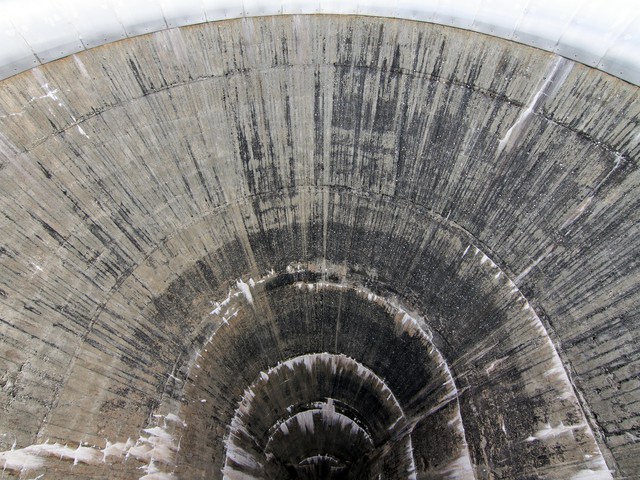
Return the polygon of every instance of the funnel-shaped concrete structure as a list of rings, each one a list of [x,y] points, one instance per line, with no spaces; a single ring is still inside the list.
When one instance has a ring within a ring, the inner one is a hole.
[[[40,65],[0,81],[0,407],[0,478],[148,478],[372,478],[583,479],[634,478],[640,474],[639,421],[640,138],[638,86],[610,74],[545,50],[466,29],[398,18],[339,15],[270,15],[191,24],[112,42]]]

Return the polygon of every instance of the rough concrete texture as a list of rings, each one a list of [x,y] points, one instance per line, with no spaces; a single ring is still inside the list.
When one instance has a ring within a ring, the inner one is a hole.
[[[640,475],[639,314],[639,88],[579,64],[528,47],[456,29],[401,20],[350,17],[294,16],[256,18],[187,27],[114,43],[54,62],[0,82],[0,273],[0,478],[222,478],[283,478],[383,478],[574,479],[635,478]]]

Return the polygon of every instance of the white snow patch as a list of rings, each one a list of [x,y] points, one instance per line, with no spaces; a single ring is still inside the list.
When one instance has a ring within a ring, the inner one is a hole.
[[[42,272],[43,270],[43,268],[42,267],[38,265],[33,262],[30,262],[32,266],[36,269],[36,271]]]
[[[45,467],[45,457],[53,457],[62,460],[72,460],[74,465],[81,463],[92,465],[100,465],[117,459],[121,461],[131,458],[150,463],[144,469],[151,477],[147,476],[142,478],[174,479],[172,474],[159,472],[155,466],[155,461],[172,466],[175,462],[175,455],[179,448],[175,443],[173,435],[161,427],[157,426],[142,430],[147,436],[141,436],[135,444],[130,438],[125,442],[118,442],[112,443],[107,440],[104,449],[93,446],[80,445],[74,448],[58,443],[41,443],[18,449],[13,448],[8,451],[0,452],[0,465],[4,470],[17,471],[21,472]],[[168,414],[163,418],[167,421],[186,427],[185,423],[175,414]]]
[[[49,83],[44,83],[41,87],[46,93],[43,95],[35,97],[33,97],[29,100],[29,104],[35,101],[43,99],[48,98],[52,100],[57,101],[59,100],[57,94],[60,91],[57,89],[53,90],[49,87]]]
[[[74,466],[80,463],[95,465],[104,463],[108,457],[117,457],[122,458],[124,451],[132,444],[128,443],[117,443],[113,444],[107,441],[104,451],[98,448],[79,445],[78,447],[74,448],[58,443],[46,443],[32,445],[19,449],[14,449],[0,453],[0,465],[3,470],[16,471],[27,471],[43,467],[45,463],[44,457],[53,457],[62,460],[73,461]]]
[[[128,439],[127,442],[117,442],[113,444],[107,440],[105,449],[103,451],[103,461],[107,462],[107,458],[111,457],[124,458],[129,449],[135,444],[131,439]]]
[[[227,459],[231,459],[235,463],[241,466],[246,467],[253,470],[262,470],[263,466],[260,462],[256,460],[252,454],[237,446],[232,444],[228,447],[227,452]],[[225,475],[228,469],[232,471],[234,470],[226,466],[224,470]]]
[[[176,476],[170,473],[160,472],[155,472],[143,476],[138,479],[141,480],[177,480]]]
[[[293,418],[297,418],[299,426],[300,426],[301,430],[307,433],[314,434],[314,423],[312,413],[313,412],[307,411],[304,412],[302,412],[297,416]]]
[[[449,478],[464,479],[475,478],[474,471],[468,454],[463,454],[455,460],[447,465],[439,472],[442,476],[442,478]]]
[[[215,302],[216,308],[209,313],[212,315],[219,315],[224,307],[226,306],[230,303],[231,299],[231,290],[229,290],[228,294],[226,299],[221,302]]]
[[[561,375],[565,372],[563,368],[559,366],[555,366],[547,370],[543,375],[543,377],[547,377],[552,376]]]
[[[253,305],[253,298],[251,292],[250,286],[241,279],[237,281],[237,285],[241,292],[244,296],[249,304]]]
[[[580,471],[569,479],[572,480],[609,480],[613,478],[609,470],[599,470],[585,469]]]
[[[586,423],[582,423],[575,425],[569,426],[565,426],[561,421],[556,427],[552,427],[551,424],[546,424],[546,427],[536,432],[534,435],[527,438],[528,441],[532,441],[537,439],[542,441],[546,441],[554,438],[560,435],[571,433],[575,430],[586,429],[587,427]]]
[[[104,457],[101,451],[94,448],[89,447],[85,447],[79,446],[75,451],[73,458],[74,460],[74,465],[80,463],[93,464],[97,464],[101,463]]]
[[[509,357],[506,356],[501,358],[500,358],[493,361],[485,368],[485,373],[489,374],[501,363]]]
[[[82,128],[80,125],[78,125],[76,126],[80,134],[84,136],[88,139],[90,138]]]
[[[158,426],[156,426],[156,427],[144,429],[143,431],[155,437],[161,438],[165,441],[172,441],[172,435],[165,431],[165,430]]]
[[[30,452],[26,449],[19,449],[17,450],[13,450],[2,452],[0,454],[0,466],[2,466],[3,470],[16,471],[16,472],[33,470],[44,466],[45,460]]]

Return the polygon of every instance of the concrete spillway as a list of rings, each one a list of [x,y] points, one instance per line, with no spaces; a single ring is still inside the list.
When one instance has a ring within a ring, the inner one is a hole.
[[[107,44],[38,67],[0,82],[0,265],[0,478],[518,478],[579,479],[632,478],[640,474],[638,306],[640,104],[637,86],[557,55],[490,36],[427,23],[364,17],[304,15],[240,19],[178,28]]]

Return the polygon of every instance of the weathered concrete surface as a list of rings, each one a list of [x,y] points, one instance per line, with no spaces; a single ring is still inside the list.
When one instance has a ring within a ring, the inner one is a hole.
[[[468,461],[477,478],[598,478],[638,476],[638,446],[639,178],[637,164],[640,142],[638,88],[550,54],[497,39],[428,24],[355,17],[292,16],[206,24],[113,43],[0,82],[1,295],[0,318],[0,457],[6,478],[137,478],[142,476],[198,478],[221,476],[230,426],[246,389],[280,362],[307,354],[344,354],[389,382],[401,408],[427,413],[439,402],[402,394],[426,386],[438,368],[451,372],[456,401],[409,429],[413,467],[418,478],[464,477]],[[388,305],[400,305],[422,322],[443,362],[433,362],[431,348],[396,328]],[[391,449],[390,460],[374,467],[391,479],[402,476],[392,465],[407,465]],[[369,430],[380,420],[349,404]],[[425,391],[437,398],[442,382]],[[322,281],[343,287],[319,287]]]

